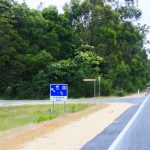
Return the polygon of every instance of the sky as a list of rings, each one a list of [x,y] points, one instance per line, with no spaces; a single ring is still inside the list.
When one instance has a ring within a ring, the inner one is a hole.
[[[147,26],[150,26],[150,16],[149,18],[150,10],[150,6],[149,8],[150,4],[150,1],[148,0],[139,0],[139,7],[142,11],[142,17],[140,22],[143,24],[147,24]],[[150,40],[150,32],[147,36],[147,39]],[[150,45],[145,46],[149,48],[150,48]]]
[[[43,7],[46,7],[50,5],[55,5],[58,9],[61,14],[63,11],[63,7],[65,3],[69,3],[70,1],[70,0],[25,0],[29,7],[33,8],[37,8],[37,7],[40,3],[42,1],[43,3]],[[150,1],[148,0],[137,0],[139,1],[138,6],[142,11],[143,17],[142,15],[141,21],[140,19],[141,24],[148,24],[146,25],[150,26],[150,19],[149,15],[150,11]],[[150,40],[150,32],[147,36],[147,39]],[[150,48],[150,45],[146,45],[147,48]],[[17,1],[21,2],[24,0],[19,0]]]
[[[48,7],[46,6],[52,5],[57,6],[58,9],[60,13],[63,12],[63,7],[66,2],[67,2],[67,3],[71,1],[69,0],[26,0],[24,1],[32,8],[37,8],[37,7],[40,3],[42,1],[43,3],[43,7]],[[17,1],[21,2],[24,0],[19,0]]]

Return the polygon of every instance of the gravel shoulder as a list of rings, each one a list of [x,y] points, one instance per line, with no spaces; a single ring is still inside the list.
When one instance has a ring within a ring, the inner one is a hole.
[[[53,150],[77,150],[79,149],[98,134],[101,132],[108,126],[116,119],[125,111],[132,106],[132,104],[126,103],[114,103],[110,104],[98,104],[95,106],[91,108],[81,112],[70,115],[68,115],[62,118],[57,119],[53,121],[43,123],[36,125],[30,125],[26,127],[22,127],[17,129],[17,133],[15,129],[7,132],[0,135],[0,138],[3,137],[3,140],[0,141],[1,148],[7,150],[11,149],[11,150],[15,149],[20,150],[42,150],[40,149],[48,150],[52,149]]]

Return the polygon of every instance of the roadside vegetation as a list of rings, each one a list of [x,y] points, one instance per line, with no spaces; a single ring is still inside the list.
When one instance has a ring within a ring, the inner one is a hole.
[[[41,10],[30,9],[25,3],[20,4],[13,0],[0,0],[0,84],[0,97],[7,99],[46,99],[49,95],[49,83],[65,83],[69,85],[69,97],[89,97],[93,96],[93,84],[88,82],[83,82],[83,79],[88,78],[97,78],[97,90],[98,88],[98,76],[101,75],[101,96],[114,95],[122,95],[140,90],[144,89],[150,78],[150,68],[144,46],[144,43],[147,43],[146,36],[148,29],[148,26],[139,24],[142,13],[137,7],[133,0],[125,0],[121,1],[115,0],[83,0],[82,2],[79,0],[73,0],[64,6],[64,13],[59,15],[57,8],[50,6]]]
[[[59,117],[63,117],[65,115],[72,113],[78,112],[90,107],[91,107],[95,104],[67,104],[67,111],[68,112],[64,113],[64,105],[62,104],[55,104],[55,109],[54,113],[51,112],[50,105],[37,105],[19,106],[14,106],[4,107],[0,107],[0,123],[1,121],[0,127],[0,131],[2,131],[20,126],[30,124],[37,123],[45,121],[54,119]]]

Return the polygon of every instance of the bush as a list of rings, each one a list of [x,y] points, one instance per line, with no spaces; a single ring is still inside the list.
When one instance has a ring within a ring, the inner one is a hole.
[[[125,90],[121,89],[119,91],[118,89],[115,93],[115,95],[120,96],[125,96],[126,94]]]
[[[41,122],[54,119],[55,117],[56,119],[56,115],[49,115],[47,116],[41,116],[36,119],[36,122]]]
[[[10,86],[9,86],[5,89],[5,93],[4,94],[6,99],[8,99],[12,97],[13,93],[13,88]]]
[[[112,81],[109,79],[104,79],[104,77],[101,81],[101,96],[107,96],[112,94]]]

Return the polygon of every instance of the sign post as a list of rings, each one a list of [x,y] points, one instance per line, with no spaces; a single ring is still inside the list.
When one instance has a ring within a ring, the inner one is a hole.
[[[68,96],[68,85],[66,84],[50,84],[50,102],[53,102],[53,106],[52,111],[54,114],[54,103],[57,102],[64,102],[64,105],[66,105],[66,103]],[[66,106],[64,106],[64,113],[66,110]]]
[[[94,97],[96,97],[96,80],[94,80]]]
[[[53,101],[52,110],[51,108],[51,113],[54,113],[54,103]]]
[[[101,94],[100,93],[100,86],[101,76],[99,74],[98,78],[99,82],[99,98]]]
[[[96,97],[96,79],[83,79],[83,81],[88,82],[94,82],[94,97]]]
[[[64,102],[64,113],[66,113],[66,102]]]

